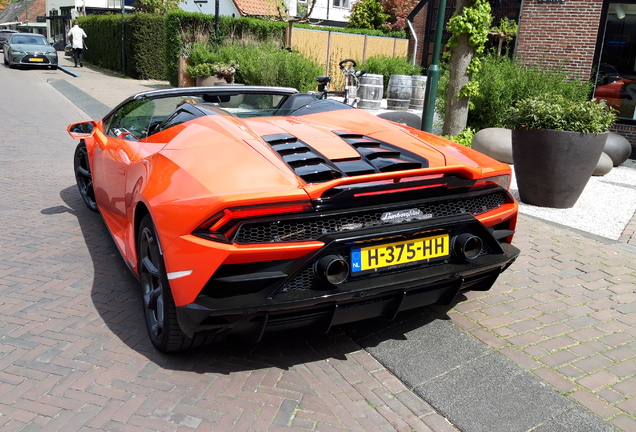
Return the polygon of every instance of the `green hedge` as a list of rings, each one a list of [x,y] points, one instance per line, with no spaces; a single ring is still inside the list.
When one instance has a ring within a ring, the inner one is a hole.
[[[139,13],[128,16],[126,22],[126,35],[129,35],[125,38],[126,46],[126,75],[138,79],[166,79],[166,66],[164,61],[165,55],[165,19],[163,15],[149,14],[141,14]]]
[[[138,13],[125,15],[124,22],[125,57],[126,75],[136,79],[165,79],[164,47],[165,23],[164,17],[159,15]],[[106,15],[91,15],[79,18],[78,21],[87,34],[85,41],[87,48],[83,53],[86,60],[100,67],[120,72],[122,71],[122,16],[117,14],[110,14]]]
[[[79,25],[83,28],[87,36],[85,40],[86,48],[83,53],[84,58],[89,62],[103,68],[109,69],[121,72],[122,48],[121,44],[122,36],[122,19],[121,15],[112,15],[91,15],[84,17],[78,18]]]
[[[221,16],[219,20],[219,41],[215,40],[215,20],[213,15],[177,10],[164,15],[142,13],[128,14],[124,17],[126,75],[136,79],[168,79],[173,86],[178,85],[178,60],[181,55],[185,55],[195,42],[230,42],[247,40],[284,45],[287,23],[270,21],[253,18],[236,18]],[[122,17],[119,13],[106,15],[91,15],[77,19],[87,34],[86,42],[88,49],[83,53],[86,60],[100,67],[122,72]],[[405,37],[404,33],[396,32],[389,34],[371,30],[332,28],[326,27],[322,28],[295,24],[299,27],[376,36],[397,37]],[[306,85],[301,79],[301,88]]]

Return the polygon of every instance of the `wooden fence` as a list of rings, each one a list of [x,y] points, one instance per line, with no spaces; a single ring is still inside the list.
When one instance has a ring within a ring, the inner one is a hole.
[[[292,48],[313,59],[323,66],[325,75],[331,75],[333,84],[332,89],[342,88],[344,84],[343,74],[339,70],[338,63],[345,59],[352,59],[360,63],[373,56],[382,55],[397,57],[407,56],[408,46],[408,39],[402,39],[361,35],[309,29],[293,28]]]

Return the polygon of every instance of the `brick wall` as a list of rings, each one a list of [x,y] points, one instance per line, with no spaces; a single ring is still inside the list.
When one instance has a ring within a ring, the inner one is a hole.
[[[520,19],[516,54],[517,59],[527,64],[557,64],[583,79],[588,79],[593,69],[593,60],[600,23],[601,10],[603,5],[602,0],[566,0],[560,3],[548,2],[540,2],[536,0],[524,1]]]
[[[610,129],[610,131],[616,133],[625,137],[629,141],[633,148],[636,147],[636,126],[621,124],[614,124]]]
[[[413,27],[418,39],[416,59],[416,65],[422,65],[422,58],[424,51],[424,42],[426,27],[426,20],[428,8],[428,5],[425,5],[419,12],[415,17],[413,21]],[[412,55],[415,41],[411,35],[409,38],[408,52],[410,57]]]

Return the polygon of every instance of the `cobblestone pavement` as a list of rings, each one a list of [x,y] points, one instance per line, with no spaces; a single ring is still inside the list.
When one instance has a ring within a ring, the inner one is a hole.
[[[188,353],[167,356],[159,353],[149,343],[143,321],[138,285],[125,267],[99,215],[88,211],[81,201],[73,178],[72,161],[75,143],[64,130],[69,123],[87,117],[46,82],[53,79],[63,79],[61,71],[12,70],[0,67],[0,76],[5,84],[0,95],[0,117],[3,123],[0,138],[0,303],[0,430],[4,431],[249,431],[317,430],[322,431],[455,431],[454,427],[343,333],[328,334],[286,333],[284,338],[270,334],[259,345],[237,340]],[[97,77],[112,93],[132,90],[123,84]],[[84,77],[97,73],[84,67]]]
[[[39,183],[29,194],[6,187],[0,206],[3,225],[14,228],[0,230],[0,326],[3,336],[0,346],[0,421],[1,430],[38,430],[179,430],[231,430],[217,426],[233,424],[236,430],[283,430],[287,428],[323,430],[456,430],[343,333],[309,338],[291,333],[285,342],[271,337],[262,345],[229,342],[220,349],[206,349],[182,356],[160,356],[150,347],[139,317],[141,313],[135,287],[98,216],[83,210],[67,168],[71,143],[59,149],[66,153],[62,162],[53,155],[49,166],[15,167],[36,178],[42,171],[59,173],[45,185]],[[471,292],[451,309],[436,307],[434,311],[448,314],[452,323],[623,431],[636,431],[636,251],[630,244],[635,221],[631,221],[619,242],[607,241],[521,214],[515,243],[523,253],[488,293]],[[105,92],[104,81],[97,83],[99,71],[84,68],[73,84],[97,98],[103,93],[116,102],[103,102],[111,106],[133,92],[163,83],[141,83],[124,79],[122,85]],[[121,90],[126,95],[116,98],[114,94]]]
[[[526,216],[521,216],[515,241],[522,253],[513,266],[500,277],[496,285],[489,292],[469,292],[464,300],[447,312],[453,323],[563,393],[624,431],[636,431],[636,306],[636,249],[619,242],[603,241]]]

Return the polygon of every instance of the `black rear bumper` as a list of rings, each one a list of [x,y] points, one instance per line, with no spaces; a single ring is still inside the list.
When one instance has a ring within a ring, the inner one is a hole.
[[[467,290],[488,290],[500,275],[516,258],[520,251],[510,244],[503,242],[504,234],[485,227],[473,217],[462,216],[429,223],[424,228],[421,222],[401,226],[388,233],[386,227],[367,230],[355,235],[344,233],[324,238],[325,246],[314,254],[292,261],[281,261],[256,265],[246,265],[218,271],[194,303],[177,308],[177,318],[181,328],[189,337],[200,331],[221,336],[232,334],[248,334],[253,340],[259,340],[265,332],[308,326],[315,326],[327,332],[332,326],[377,317],[393,319],[398,312],[431,304],[451,304],[459,292]],[[468,232],[478,236],[485,242],[482,256],[468,260],[454,255],[440,261],[362,277],[350,277],[343,283],[336,285],[326,284],[313,277],[314,263],[326,254],[334,253],[346,256],[353,243],[387,236],[409,238],[420,235],[424,230],[443,230],[453,236]]]

